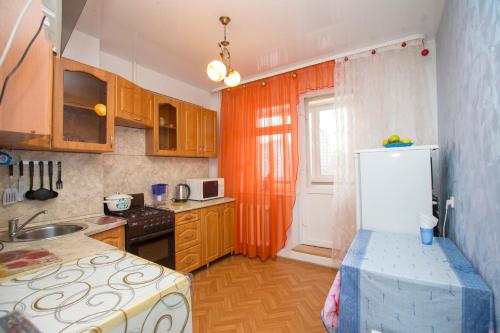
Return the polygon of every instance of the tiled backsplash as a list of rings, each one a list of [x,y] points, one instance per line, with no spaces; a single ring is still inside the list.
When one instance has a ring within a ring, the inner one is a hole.
[[[155,157],[145,156],[145,130],[120,127],[116,127],[116,144],[114,153],[104,154],[64,153],[16,150],[12,152],[17,159],[32,160],[62,160],[64,189],[59,191],[59,197],[44,202],[34,201],[25,201],[4,207],[0,205],[0,227],[5,226],[8,220],[15,216],[28,216],[42,209],[47,209],[49,213],[38,220],[55,220],[99,214],[103,213],[103,207],[102,200],[103,196],[117,192],[128,193],[145,192],[147,201],[151,201],[151,184],[158,183],[169,183],[169,197],[173,193],[173,189],[177,183],[184,182],[186,178],[208,177],[209,171],[209,159],[201,158]],[[0,188],[1,192],[8,184],[8,168],[3,165],[0,169]],[[39,184],[38,177],[35,176],[35,189]],[[18,169],[16,167],[15,178],[17,186]],[[25,168],[25,178],[28,185],[27,168]],[[45,177],[45,187],[49,186]]]

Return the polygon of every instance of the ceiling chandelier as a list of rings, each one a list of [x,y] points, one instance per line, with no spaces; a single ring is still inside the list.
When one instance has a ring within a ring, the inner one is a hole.
[[[226,16],[222,16],[218,19],[224,27],[224,40],[218,43],[218,45],[220,48],[220,56],[221,60],[215,60],[209,63],[207,67],[207,75],[212,81],[219,82],[223,80],[226,85],[230,87],[236,86],[240,83],[241,77],[238,71],[234,70],[231,65],[231,61],[230,54],[228,47],[230,43],[226,39],[226,27],[230,22],[230,18]]]

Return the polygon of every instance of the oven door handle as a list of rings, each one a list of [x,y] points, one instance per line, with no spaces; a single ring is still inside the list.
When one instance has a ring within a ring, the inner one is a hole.
[[[132,238],[127,241],[128,245],[136,244],[137,243],[141,243],[147,240],[153,239],[168,235],[174,233],[174,228],[170,228],[168,229],[151,234],[149,234]]]

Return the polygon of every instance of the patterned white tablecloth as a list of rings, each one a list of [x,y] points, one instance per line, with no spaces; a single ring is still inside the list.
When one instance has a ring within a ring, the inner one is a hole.
[[[113,250],[101,254],[90,256],[16,277],[0,284],[0,315],[15,310],[22,312],[41,332],[167,332],[192,332],[190,280],[187,276],[119,250]]]

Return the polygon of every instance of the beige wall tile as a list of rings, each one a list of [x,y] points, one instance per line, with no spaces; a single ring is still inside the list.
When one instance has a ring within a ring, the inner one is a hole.
[[[146,201],[152,201],[151,185],[157,183],[166,183],[170,185],[169,194],[170,198],[176,184],[185,182],[185,178],[209,177],[209,159],[201,158],[155,157],[145,156],[145,130],[120,127],[116,127],[116,141],[115,152],[106,154],[66,153],[27,151],[16,150],[12,152],[17,159],[32,160],[61,160],[63,165],[63,175],[64,189],[59,192],[59,197],[44,202],[34,201],[26,201],[14,204],[6,207],[0,206],[0,227],[5,226],[8,220],[15,216],[29,216],[42,209],[46,209],[50,212],[39,221],[78,217],[103,213],[102,199],[106,195],[118,192],[127,193],[145,192]],[[0,188],[1,192],[8,184],[8,168],[3,165],[0,169]],[[35,176],[35,188],[39,187],[39,179]],[[15,179],[17,184],[18,171],[16,168]],[[46,171],[45,183],[48,188]],[[25,168],[25,177],[29,173]],[[38,175],[36,167],[34,174]]]

